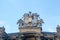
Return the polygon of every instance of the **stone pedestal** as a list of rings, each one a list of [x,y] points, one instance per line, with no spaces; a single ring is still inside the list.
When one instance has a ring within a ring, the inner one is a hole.
[[[27,27],[22,27],[19,29],[20,33],[32,32],[39,33],[40,35],[41,31],[42,31],[40,27],[31,27],[25,28]]]

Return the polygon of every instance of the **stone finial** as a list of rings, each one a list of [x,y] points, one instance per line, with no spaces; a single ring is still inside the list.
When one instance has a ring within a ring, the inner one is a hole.
[[[60,26],[58,24],[56,28],[58,34],[59,32],[60,34]]]
[[[60,27],[58,24],[57,27]]]
[[[58,24],[56,28],[58,30],[60,27]]]
[[[31,11],[28,12],[31,14]]]

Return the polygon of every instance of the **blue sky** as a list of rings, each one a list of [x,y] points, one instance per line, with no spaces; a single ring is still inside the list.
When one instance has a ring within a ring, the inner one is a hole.
[[[0,27],[4,26],[7,33],[19,32],[17,31],[19,31],[18,26],[16,23],[17,23],[18,19],[22,18],[22,17],[24,13],[28,13],[30,11],[34,13],[38,13],[40,16],[44,21],[45,22],[42,27],[43,29],[43,31],[56,32],[56,28],[59,23],[60,26],[60,0],[0,0]]]

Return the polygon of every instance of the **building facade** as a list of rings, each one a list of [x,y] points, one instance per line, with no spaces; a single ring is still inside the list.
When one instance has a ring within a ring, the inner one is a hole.
[[[4,27],[0,27],[0,40],[60,40],[60,26],[58,24],[56,28],[57,30],[57,32],[42,32],[42,24],[44,23],[43,19],[41,19],[37,13],[33,13],[29,12],[30,13],[25,13],[23,16],[23,18],[18,20],[17,24],[19,25],[19,32],[15,33],[8,33],[8,35],[5,31],[5,28]]]

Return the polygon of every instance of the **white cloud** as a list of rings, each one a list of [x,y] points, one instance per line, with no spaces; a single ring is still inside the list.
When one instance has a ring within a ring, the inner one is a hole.
[[[0,20],[0,27],[4,27],[3,26],[5,27],[5,31],[8,33],[9,32],[11,27],[10,26],[7,22]]]
[[[5,22],[0,20],[0,27],[3,26],[4,26]]]
[[[0,24],[4,24],[4,21],[0,21]]]
[[[55,30],[51,28],[48,28],[47,31],[50,32],[55,32]]]
[[[11,26],[7,24],[8,25],[3,26],[5,27],[5,30],[8,34],[10,32],[11,28]]]
[[[44,32],[46,31],[47,32],[56,32],[56,28],[53,27],[55,26],[50,26],[48,27],[42,27]]]

